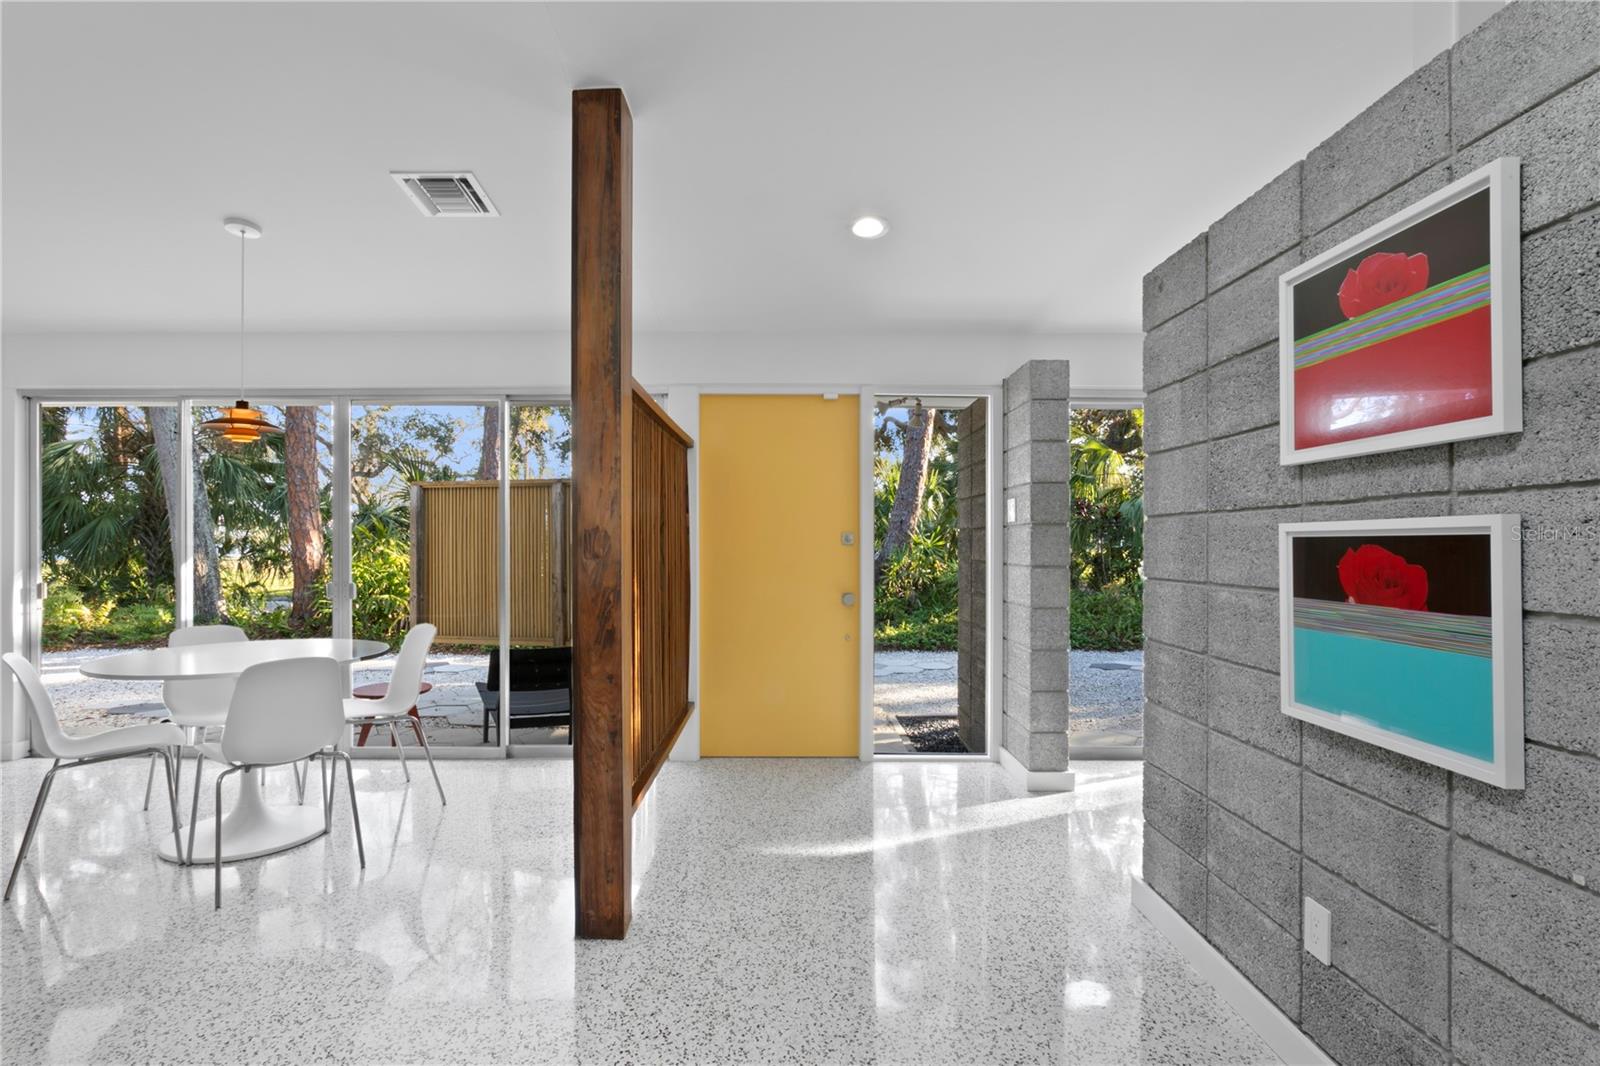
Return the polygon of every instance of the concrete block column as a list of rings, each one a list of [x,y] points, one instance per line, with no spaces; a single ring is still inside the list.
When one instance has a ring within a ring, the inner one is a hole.
[[[969,752],[986,752],[987,706],[986,700],[987,618],[987,445],[988,399],[980,398],[956,413],[957,445],[958,547],[958,735]]]
[[[1073,786],[1068,766],[1068,613],[1070,589],[1070,371],[1066,360],[1030,360],[1006,379],[1004,390],[1004,584],[1002,761],[1030,791],[1068,790]]]

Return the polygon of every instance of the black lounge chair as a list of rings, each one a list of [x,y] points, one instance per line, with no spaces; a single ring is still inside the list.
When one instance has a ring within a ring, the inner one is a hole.
[[[572,653],[571,647],[510,648],[509,723],[512,728],[522,725],[568,726],[567,744],[571,744],[572,722],[571,693]],[[489,743],[491,726],[497,726],[500,697],[499,654],[490,654],[487,682],[477,682],[484,710],[484,743]]]

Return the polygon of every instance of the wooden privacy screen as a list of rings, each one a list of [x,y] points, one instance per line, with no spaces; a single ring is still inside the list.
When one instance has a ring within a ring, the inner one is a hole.
[[[497,644],[499,640],[498,572],[499,564],[498,481],[457,481],[412,484],[411,491],[411,623],[429,622],[437,626],[439,643]],[[571,644],[569,558],[571,536],[570,483],[563,480],[515,480],[511,482],[511,644],[521,646],[567,646]]]
[[[636,806],[665,759],[689,715],[688,682],[690,595],[689,564],[688,451],[693,442],[635,382],[633,388],[632,493],[633,513],[633,681],[630,723],[634,754],[633,800]]]

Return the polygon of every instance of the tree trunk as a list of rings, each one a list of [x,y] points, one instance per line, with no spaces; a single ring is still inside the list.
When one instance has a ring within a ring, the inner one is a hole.
[[[501,431],[500,404],[483,405],[483,433],[481,443],[477,479],[481,481],[499,481],[501,467],[501,450],[500,445]]]
[[[221,589],[218,554],[208,494],[201,472],[202,457],[196,444],[194,452],[193,518],[194,530],[194,623],[213,624],[223,617],[224,607]],[[186,553],[182,538],[182,494],[180,459],[182,446],[177,407],[157,406],[145,409],[155,448],[165,494],[175,580],[182,580],[180,562]]]
[[[324,578],[325,551],[318,479],[317,446],[317,408],[313,406],[289,406],[285,409],[285,434],[284,443],[288,530],[293,579],[290,614],[290,624],[298,629],[309,625],[314,617],[319,585]]]
[[[903,436],[902,460],[898,484],[883,540],[875,561],[875,572],[880,575],[889,561],[907,546],[921,515],[928,473],[936,411],[918,404],[911,408]]]

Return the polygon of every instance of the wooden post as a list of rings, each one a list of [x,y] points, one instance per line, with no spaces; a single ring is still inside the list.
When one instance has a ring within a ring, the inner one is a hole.
[[[573,93],[572,194],[572,410],[574,513],[574,747],[577,934],[585,938],[624,938],[631,914],[631,837],[633,758],[627,717],[632,695],[631,513],[632,397],[631,342],[631,116],[620,88],[578,90]]]

